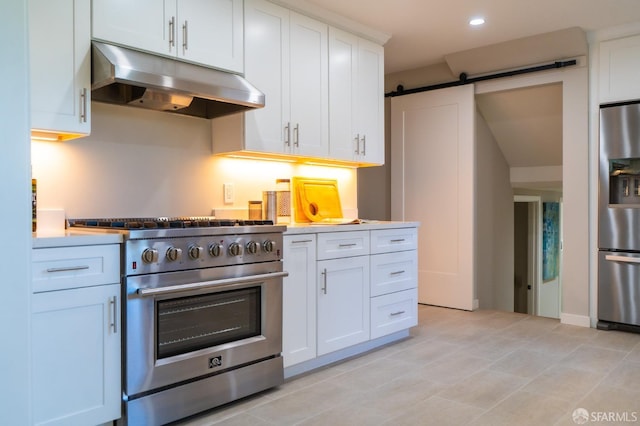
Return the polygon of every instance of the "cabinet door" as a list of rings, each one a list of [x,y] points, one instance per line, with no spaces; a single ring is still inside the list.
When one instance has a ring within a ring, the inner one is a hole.
[[[323,157],[328,157],[328,25],[299,14],[290,12],[290,58],[291,64],[290,77],[291,115],[290,119],[293,153],[306,156]]]
[[[316,235],[284,235],[284,244],[283,267],[290,275],[283,280],[283,354],[285,367],[315,358],[316,352]]]
[[[640,67],[640,35],[635,36],[600,42],[600,85],[599,89],[600,97],[600,103],[623,101],[636,99],[640,98],[640,83],[638,79],[638,70]]]
[[[79,134],[90,134],[90,5],[88,1],[75,0],[29,0],[30,69],[31,95],[31,127],[35,130],[43,130]]]
[[[317,305],[318,355],[323,355],[368,340],[370,328],[369,256],[354,257],[328,260],[318,262],[317,281]]]
[[[360,136],[357,132],[356,125],[358,62],[358,36],[333,28],[329,28],[329,136],[330,156],[337,159],[354,160],[358,141]]]
[[[120,284],[34,294],[32,298],[32,364],[33,416],[34,424],[61,425],[85,425],[105,423],[121,417],[120,322],[119,306]]]
[[[236,72],[243,73],[243,7],[242,0],[178,0],[176,36],[178,47],[178,56],[186,60]]]
[[[356,150],[360,160],[368,163],[383,164],[384,159],[384,47],[360,38],[358,53],[358,77],[357,82],[358,86],[357,123],[359,138],[358,145]]]
[[[176,18],[176,0],[138,0],[134,1],[124,0],[92,0],[92,37],[98,39],[164,55],[176,55],[175,41],[173,37],[172,25],[177,25]]]
[[[331,28],[329,34],[329,102],[330,154],[332,158],[379,164],[384,164],[384,54],[383,47],[343,31]]]
[[[245,0],[245,76],[247,80],[265,94],[267,100],[265,108],[246,112],[240,116],[244,115],[244,149],[262,152],[291,153],[289,117],[290,113],[289,94],[289,11],[264,0]]]

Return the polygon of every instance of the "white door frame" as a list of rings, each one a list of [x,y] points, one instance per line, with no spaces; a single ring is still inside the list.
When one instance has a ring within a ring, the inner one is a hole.
[[[533,238],[529,241],[531,253],[531,257],[528,262],[530,274],[528,279],[531,279],[532,287],[532,291],[528,296],[528,312],[532,315],[538,315],[539,307],[539,286],[541,285],[542,267],[542,201],[540,196],[514,195],[514,202],[520,202],[533,203],[534,215],[529,217],[528,225],[529,229],[529,235],[533,234]]]

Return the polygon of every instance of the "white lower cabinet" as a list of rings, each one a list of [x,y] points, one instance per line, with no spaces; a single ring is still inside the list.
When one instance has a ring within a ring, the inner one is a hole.
[[[318,356],[369,340],[369,330],[370,326],[369,315],[369,256],[359,256],[346,258],[318,261],[317,281],[318,337]]]
[[[283,281],[283,354],[285,367],[296,366],[290,370],[295,375],[390,342],[400,337],[392,335],[417,325],[417,232],[415,227],[318,232],[307,234],[294,233],[284,236],[283,267],[290,274]]]
[[[370,334],[372,339],[384,336],[417,325],[417,292],[415,288],[409,290],[401,291],[381,296],[371,298],[371,330]]]
[[[304,235],[284,235],[284,252],[283,267],[290,275],[283,280],[283,360],[285,367],[315,358],[316,352],[316,234],[306,234]]]
[[[32,395],[33,425],[97,425],[121,418],[121,333],[119,263],[115,264],[115,270],[108,270],[113,252],[119,245],[34,249],[33,259],[34,293],[32,297]],[[75,278],[83,275],[93,285],[85,286]],[[99,264],[94,261],[104,250],[104,262]],[[50,284],[53,291],[42,291]],[[64,288],[64,281],[69,287]]]
[[[378,338],[417,325],[417,278],[418,270],[417,247],[417,228],[405,228],[401,229],[377,230],[371,231],[371,253],[376,253],[371,255],[371,339]]]

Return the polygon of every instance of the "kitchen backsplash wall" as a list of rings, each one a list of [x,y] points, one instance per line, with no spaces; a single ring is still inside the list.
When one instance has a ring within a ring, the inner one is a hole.
[[[345,216],[357,216],[357,169],[300,165],[288,163],[215,157],[211,154],[211,126],[208,120],[93,102],[92,107],[92,133],[89,137],[61,143],[32,142],[33,177],[38,179],[38,207],[42,209],[64,209],[67,217],[117,217],[150,216],[210,215],[212,210],[240,217],[245,214],[248,200],[261,200],[263,190],[275,190],[276,179],[297,176],[332,178],[338,180],[342,206]],[[224,204],[223,183],[232,183],[234,187],[234,203]]]

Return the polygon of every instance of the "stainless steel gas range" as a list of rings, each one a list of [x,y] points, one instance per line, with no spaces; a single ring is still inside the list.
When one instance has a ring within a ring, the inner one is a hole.
[[[133,425],[159,425],[175,421],[254,393],[279,385],[283,382],[282,345],[282,279],[288,274],[282,270],[282,234],[286,228],[267,221],[236,221],[199,217],[193,218],[78,219],[68,221],[70,225],[120,232],[124,235],[123,266],[123,417],[119,423]]]

